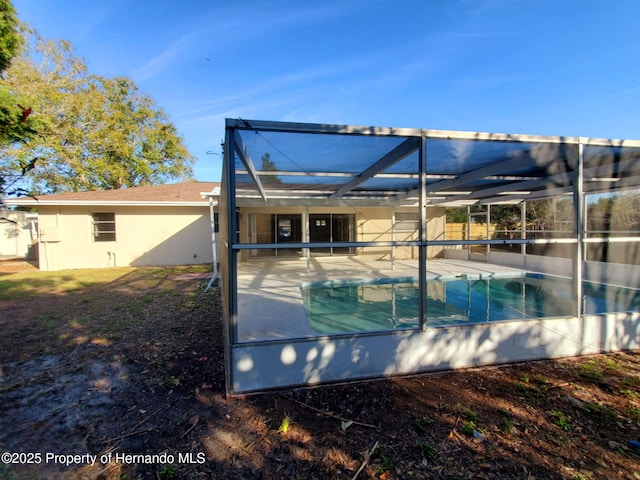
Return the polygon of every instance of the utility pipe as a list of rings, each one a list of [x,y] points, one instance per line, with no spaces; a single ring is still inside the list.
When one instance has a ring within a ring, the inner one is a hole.
[[[213,259],[213,274],[206,287],[205,292],[209,290],[215,281],[218,275],[217,268],[217,259],[216,244],[215,223],[215,219],[213,207],[213,198],[211,195],[209,198],[210,224],[211,224],[212,249]]]

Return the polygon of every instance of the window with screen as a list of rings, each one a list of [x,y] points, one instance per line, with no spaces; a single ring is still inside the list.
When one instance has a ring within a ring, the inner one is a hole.
[[[93,240],[96,242],[116,241],[116,230],[115,213],[109,212],[101,212],[99,213],[92,213],[92,228]]]
[[[420,218],[417,212],[397,212],[395,215],[395,231],[417,231],[419,227]]]

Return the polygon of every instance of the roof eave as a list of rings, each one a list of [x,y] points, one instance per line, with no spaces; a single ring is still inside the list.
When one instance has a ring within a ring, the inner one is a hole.
[[[204,207],[209,205],[209,201],[187,201],[183,202],[167,201],[102,201],[94,200],[90,201],[72,200],[40,200],[32,199],[4,199],[3,202],[8,206],[132,206],[143,206],[162,207],[173,206],[177,207],[188,206],[200,206]]]

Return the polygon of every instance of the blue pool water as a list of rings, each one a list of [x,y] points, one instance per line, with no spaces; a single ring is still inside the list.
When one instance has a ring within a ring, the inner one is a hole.
[[[570,279],[540,274],[517,274],[517,275],[486,278],[468,276],[432,279],[427,280],[427,325],[432,326],[458,325],[511,320],[575,316],[578,310],[572,292],[573,287]],[[419,288],[417,278],[403,278],[306,283],[300,286],[309,324],[318,332],[327,334],[349,332],[415,328],[419,326],[418,315]],[[588,282],[584,282],[582,303],[584,314],[601,314],[617,312],[640,311],[640,290]]]

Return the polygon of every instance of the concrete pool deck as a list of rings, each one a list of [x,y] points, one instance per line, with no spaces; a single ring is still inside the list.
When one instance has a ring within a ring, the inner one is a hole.
[[[396,261],[393,267],[390,261],[367,260],[356,256],[347,257],[312,257],[307,271],[307,258],[283,259],[252,259],[238,264],[238,317],[237,342],[245,342],[310,337],[319,335],[308,323],[301,292],[300,285],[306,282],[352,279],[396,278],[401,277],[418,277],[418,260]],[[465,274],[476,274],[487,275],[506,272],[522,272],[523,270],[483,262],[448,259],[427,260],[427,276],[432,277]]]

